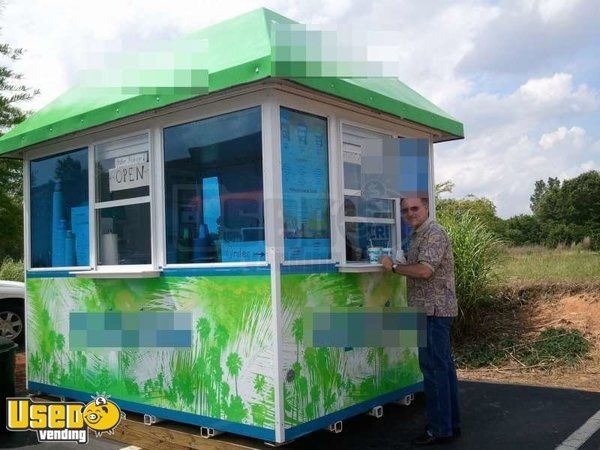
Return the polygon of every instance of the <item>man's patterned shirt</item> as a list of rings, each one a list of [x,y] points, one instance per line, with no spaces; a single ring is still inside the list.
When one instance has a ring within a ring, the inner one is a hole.
[[[455,317],[458,313],[458,309],[455,291],[454,262],[451,244],[446,230],[430,218],[419,227],[413,231],[407,257],[407,264],[413,264],[420,263],[425,265],[433,271],[433,275],[428,279],[420,279],[407,277],[408,295],[409,306],[422,307],[428,316]]]

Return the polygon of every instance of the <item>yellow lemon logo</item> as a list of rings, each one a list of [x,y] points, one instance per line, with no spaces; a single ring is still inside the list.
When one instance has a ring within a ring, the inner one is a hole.
[[[86,405],[83,411],[83,418],[88,427],[96,433],[96,436],[101,436],[104,431],[112,435],[115,428],[120,422],[122,414],[120,408],[113,402],[102,396],[98,396],[91,402]]]

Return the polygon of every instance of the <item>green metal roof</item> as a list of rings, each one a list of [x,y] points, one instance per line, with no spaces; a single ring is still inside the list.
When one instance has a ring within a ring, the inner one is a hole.
[[[165,76],[165,71],[141,70],[128,79],[138,77],[139,84],[99,88],[82,85],[72,88],[0,138],[0,155],[5,155],[38,143],[185,100],[271,77],[284,78],[324,93],[330,94],[441,131],[447,139],[464,137],[463,125],[397,79],[388,77],[358,78],[289,76],[297,73],[285,69],[290,65],[278,64],[273,55],[273,24],[293,24],[297,23],[267,9],[262,8],[203,29],[174,42],[174,65]],[[193,56],[179,67],[178,63],[186,52]],[[315,61],[299,61],[308,67]]]

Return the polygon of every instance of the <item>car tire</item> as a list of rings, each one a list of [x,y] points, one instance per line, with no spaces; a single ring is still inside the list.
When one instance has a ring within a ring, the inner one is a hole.
[[[25,340],[25,321],[24,308],[22,302],[17,300],[9,301],[3,300],[5,301],[0,302],[0,335],[13,341],[20,345],[22,349]]]

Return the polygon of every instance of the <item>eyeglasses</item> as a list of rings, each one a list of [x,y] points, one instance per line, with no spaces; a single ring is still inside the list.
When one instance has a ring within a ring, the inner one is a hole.
[[[401,213],[403,214],[407,214],[410,210],[410,212],[414,213],[418,212],[421,208],[420,206],[412,206],[414,207],[406,208],[401,208]]]

